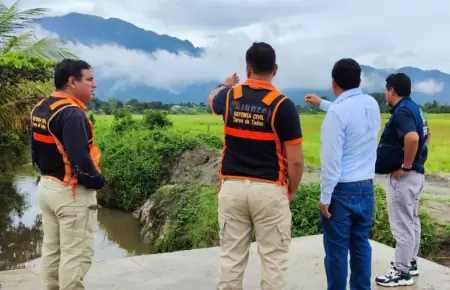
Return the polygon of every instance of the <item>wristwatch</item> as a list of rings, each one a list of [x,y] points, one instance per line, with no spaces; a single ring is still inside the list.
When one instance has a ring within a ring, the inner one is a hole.
[[[407,168],[405,167],[404,167],[403,163],[401,169],[404,171],[408,172],[412,170],[412,167]]]

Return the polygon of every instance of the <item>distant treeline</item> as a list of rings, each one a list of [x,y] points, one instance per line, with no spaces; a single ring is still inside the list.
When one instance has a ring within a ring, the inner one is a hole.
[[[190,103],[192,102],[173,104],[165,104],[158,101],[146,102],[142,102],[135,99],[125,102],[115,98],[103,101],[95,97],[88,105],[88,109],[97,113],[112,114],[118,109],[126,108],[129,111],[134,114],[143,114],[145,110],[149,109],[169,111],[170,114],[176,114],[191,115],[211,113],[211,111],[206,103]],[[450,105],[441,105],[436,101],[424,104],[422,107],[425,112],[432,113],[450,113]],[[389,112],[389,107],[386,103],[384,93],[370,93],[377,101],[380,107],[381,112],[385,113]],[[316,114],[322,112],[318,106],[303,105],[305,106],[296,105],[298,113]],[[323,99],[327,99],[327,97],[322,97]]]

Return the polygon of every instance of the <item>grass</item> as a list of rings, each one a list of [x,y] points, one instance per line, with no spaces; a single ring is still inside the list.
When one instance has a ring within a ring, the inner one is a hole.
[[[144,207],[142,213],[151,216],[151,221],[144,222],[143,229],[145,239],[152,244],[157,252],[166,252],[214,246],[218,245],[217,202],[217,184],[205,184],[195,177],[194,167],[197,163],[182,162],[177,167],[185,175],[193,175],[185,180],[173,180],[168,184],[173,167],[187,149],[203,149],[207,147],[220,148],[223,125],[221,117],[202,115],[170,116],[173,126],[149,128],[149,117],[124,115],[116,120],[109,116],[96,116],[95,121],[97,136],[97,142],[103,153],[102,168],[108,182],[106,187],[99,191],[98,199],[105,207],[115,207],[128,211],[133,211],[140,208],[145,203],[152,206]],[[320,194],[320,185],[316,183],[311,185],[301,185],[294,199],[291,209],[293,218],[292,236],[297,237],[321,233],[318,206]],[[371,235],[371,239],[394,247],[394,242],[389,226],[386,205],[386,192],[377,185],[374,225]],[[444,236],[439,223],[424,211],[420,211],[422,222],[422,243],[420,255],[426,257],[436,255],[441,248],[441,241]],[[301,117],[305,139],[305,148],[308,164],[319,166],[319,131],[323,115],[309,115]],[[432,119],[437,124],[439,119]]]
[[[450,154],[447,153],[450,146],[450,135],[447,130],[450,128],[450,114],[427,114],[429,125],[432,131],[432,137],[429,150],[429,155],[426,167],[427,173],[450,172]],[[316,167],[320,167],[320,129],[324,116],[322,113],[317,115],[301,115],[300,118],[302,126],[303,135],[305,139],[303,146],[305,154],[305,160],[306,164]],[[170,118],[174,124],[174,128],[179,130],[193,133],[208,132],[216,136],[221,138],[223,134],[223,121],[221,117],[213,115],[171,115]],[[98,122],[97,131],[103,131],[99,128],[107,126],[113,121],[113,116],[96,116],[97,124]],[[382,114],[382,124],[385,124],[389,118],[389,114]],[[132,117],[139,120],[143,117],[139,115],[135,115]],[[97,133],[102,135],[102,132]]]

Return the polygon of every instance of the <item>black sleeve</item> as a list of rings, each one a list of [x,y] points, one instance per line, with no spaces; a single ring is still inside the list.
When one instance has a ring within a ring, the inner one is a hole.
[[[395,125],[397,134],[400,139],[403,139],[406,134],[410,132],[417,132],[415,116],[413,114],[409,109],[405,108],[400,108],[395,114]]]
[[[212,108],[211,108],[214,113],[218,115],[222,115],[224,113],[226,106],[226,101],[227,93],[232,89],[228,89],[226,88],[219,91],[219,92],[214,98],[212,104]]]
[[[86,115],[81,109],[71,107],[63,110],[59,119],[60,129],[61,135],[60,139],[65,149],[72,167],[73,172],[78,176],[78,183],[89,189],[101,189],[105,184],[105,179],[97,170],[91,158],[88,140],[88,133],[89,127]]]
[[[295,104],[289,99],[285,99],[279,106],[275,114],[274,126],[277,133],[280,139],[281,143],[288,145],[293,144],[302,143],[303,139],[299,115],[296,108]]]

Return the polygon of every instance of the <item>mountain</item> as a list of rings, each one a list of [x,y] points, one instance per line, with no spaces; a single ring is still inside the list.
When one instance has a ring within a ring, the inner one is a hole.
[[[196,47],[189,41],[180,39],[166,35],[161,35],[149,30],[145,30],[125,21],[115,18],[107,19],[95,16],[76,13],[70,13],[66,15],[41,18],[38,22],[43,29],[58,34],[63,40],[82,43],[87,45],[114,44],[130,49],[140,50],[150,53],[160,50],[165,50],[172,53],[184,52],[195,57],[200,57],[203,52],[202,48]],[[378,69],[363,65],[362,70],[365,76],[371,80],[375,80],[372,91],[384,92],[384,79],[392,72],[403,72],[409,75],[413,83],[417,83],[412,95],[413,99],[421,104],[435,100],[442,104],[450,104],[450,75],[436,70],[423,70],[412,67],[405,67],[398,69]],[[150,86],[140,85],[124,89],[115,89],[115,83],[121,79],[107,78],[97,80],[98,88],[96,93],[101,99],[116,98],[126,101],[134,98],[139,100],[154,101],[160,101],[166,103],[193,102],[197,103],[204,102],[207,94],[218,84],[214,82],[197,84],[189,86],[177,94]],[[286,89],[282,91],[302,105],[303,96],[312,91],[305,89]],[[313,91],[319,94],[333,99],[331,90]]]
[[[56,33],[64,40],[86,44],[118,44],[129,49],[135,49],[149,52],[153,52],[159,49],[167,50],[172,53],[177,53],[181,51],[197,56],[202,52],[202,49],[194,46],[191,42],[166,35],[160,35],[152,31],[145,30],[125,21],[115,18],[106,19],[96,16],[74,13],[70,13],[64,16],[48,17],[41,18],[39,21],[40,26],[46,30]]]

